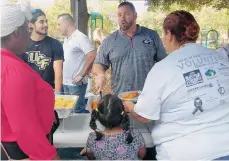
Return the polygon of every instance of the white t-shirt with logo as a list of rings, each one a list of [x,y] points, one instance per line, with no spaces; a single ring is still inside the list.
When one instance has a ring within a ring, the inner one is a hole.
[[[196,44],[190,43],[169,55],[164,59],[155,65],[148,74],[143,90],[134,109],[137,114],[145,118],[152,120],[156,120],[155,125],[152,130],[152,136],[157,149],[157,159],[193,160],[206,159],[215,159],[224,156],[229,155],[229,62],[220,54]]]
[[[82,72],[83,69],[86,61],[86,54],[87,54],[95,49],[88,37],[84,34],[78,30],[76,30],[70,37],[65,39],[64,42],[63,46],[64,52],[64,56],[65,60],[63,66],[63,84],[66,85],[73,85],[72,82],[74,77]],[[85,77],[83,81],[85,83],[87,83],[87,77]]]

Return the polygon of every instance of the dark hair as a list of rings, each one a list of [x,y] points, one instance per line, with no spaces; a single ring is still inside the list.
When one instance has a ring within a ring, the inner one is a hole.
[[[76,23],[75,22],[72,16],[68,13],[63,13],[64,14],[60,14],[58,17],[58,19],[62,17],[63,19],[72,24]]]
[[[96,109],[92,111],[90,123],[90,127],[95,131],[96,135],[96,140],[101,140],[103,136],[103,134],[97,130],[96,120],[97,120],[106,128],[112,129],[112,128],[116,127],[121,126],[123,129],[127,134],[126,143],[129,144],[133,141],[133,138],[130,129],[130,123],[128,114],[124,112],[124,107],[121,100],[115,95],[108,94],[103,97],[99,103],[98,106],[97,111]]]
[[[172,35],[175,35],[177,41],[182,43],[185,42],[189,41],[193,41],[195,42],[198,38],[200,30],[200,28],[193,15],[190,13],[186,11],[182,10],[178,10],[171,13],[165,18],[163,25],[164,30],[166,33],[168,29],[170,31]]]
[[[35,23],[36,22],[38,17],[42,16],[46,16],[44,12],[40,9],[36,9],[32,10],[32,19],[30,21],[31,23]]]
[[[136,12],[135,8],[133,4],[134,3],[128,2],[123,2],[119,4],[118,8],[119,8],[123,6],[127,6],[134,12]]]

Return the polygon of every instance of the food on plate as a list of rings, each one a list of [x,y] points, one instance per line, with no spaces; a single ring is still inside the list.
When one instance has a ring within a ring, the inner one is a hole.
[[[134,92],[127,93],[122,95],[122,97],[124,100],[129,99],[131,99],[139,96],[140,95],[138,91],[132,91]]]
[[[93,102],[92,100],[91,109],[93,110],[97,108],[99,101],[98,100],[94,100]]]
[[[75,102],[74,99],[70,98],[60,97],[56,97],[55,100],[55,108],[72,108]]]

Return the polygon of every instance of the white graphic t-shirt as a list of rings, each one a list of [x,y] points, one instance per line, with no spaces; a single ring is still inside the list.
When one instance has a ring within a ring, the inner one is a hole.
[[[152,131],[152,135],[154,142],[157,147],[157,159],[187,159],[191,160],[202,159],[215,159],[229,154],[229,62],[220,54],[211,50],[196,44],[190,43],[177,50],[155,65],[151,70],[148,75],[142,92],[135,107],[135,112],[141,116],[151,120],[156,120]]]

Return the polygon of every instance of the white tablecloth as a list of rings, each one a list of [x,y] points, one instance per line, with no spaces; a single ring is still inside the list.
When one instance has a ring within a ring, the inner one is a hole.
[[[91,131],[92,133],[92,131],[89,126],[90,116],[90,114],[75,114],[70,117],[61,121],[60,126],[54,135],[54,143],[57,148],[79,147],[85,147],[88,136]],[[150,133],[149,129],[150,129],[152,125],[148,125],[148,129],[146,125],[147,124],[142,124],[135,121],[131,120],[131,122],[135,128],[139,129],[139,130],[142,134],[145,140],[146,146],[146,147],[150,147],[149,148],[154,146],[153,140]],[[99,129],[99,124],[98,127]]]

